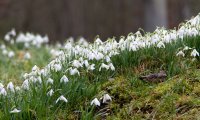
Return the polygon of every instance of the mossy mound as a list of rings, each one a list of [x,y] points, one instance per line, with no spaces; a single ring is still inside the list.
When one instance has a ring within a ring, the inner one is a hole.
[[[200,69],[194,70],[187,70],[185,74],[180,74],[169,79],[164,82],[156,84],[150,83],[146,83],[140,80],[135,76],[123,76],[117,77],[111,81],[109,81],[102,85],[100,93],[105,92],[112,96],[112,102],[107,105],[111,111],[107,117],[107,119],[117,120],[126,119],[128,120],[133,119],[198,119],[200,115],[200,98],[199,100],[200,94]]]

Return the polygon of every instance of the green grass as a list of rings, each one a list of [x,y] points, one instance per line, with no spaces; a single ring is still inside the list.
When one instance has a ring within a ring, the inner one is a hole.
[[[15,57],[13,58],[9,58],[6,56],[2,55],[1,51],[0,54],[0,75],[0,80],[3,82],[7,82],[12,81],[15,83],[22,83],[23,81],[22,77],[24,74],[25,73],[29,73],[34,65],[38,65],[37,66],[42,68],[43,67],[50,62],[51,58],[49,50],[51,49],[43,47],[39,48],[31,48],[27,50],[21,49],[18,48],[14,46],[11,46],[7,49],[15,51]],[[23,58],[23,54],[24,56],[25,52],[29,52],[31,55],[31,59],[29,60],[24,60]]]
[[[0,108],[0,118],[3,119],[53,119],[77,119],[88,120],[105,118],[109,120],[119,120],[123,119],[127,120],[134,119],[196,119],[200,117],[200,98],[200,81],[199,58],[197,57],[195,61],[193,61],[189,51],[185,58],[176,56],[177,51],[185,46],[184,45],[196,48],[200,53],[200,36],[187,38],[166,45],[165,48],[159,48],[152,46],[149,48],[144,48],[134,52],[131,52],[127,50],[121,52],[122,53],[111,58],[113,63],[116,68],[116,71],[100,71],[96,70],[88,73],[82,69],[80,72],[81,76],[71,76],[63,71],[59,72],[52,72],[51,78],[55,81],[53,86],[42,83],[42,87],[38,84],[31,86],[31,92],[25,92],[19,95],[15,93],[16,99],[12,97],[13,94],[6,96],[6,98],[0,97],[0,106],[5,108]],[[35,64],[41,68],[48,64],[51,59],[49,52],[50,49],[44,47],[37,49],[33,48],[28,50],[32,54],[32,59],[26,61],[21,59],[20,54],[23,50],[13,46],[8,47],[16,52],[16,56],[12,59],[7,58],[0,54],[0,78],[4,84],[10,81],[12,81],[17,84],[22,83],[22,75],[27,72],[31,71],[31,69]],[[168,77],[165,82],[156,84],[143,82],[138,77],[141,75],[159,71],[160,70],[166,70]],[[108,93],[112,98],[111,102],[100,107],[91,106],[90,101],[96,97],[99,99],[104,93]],[[68,99],[69,103],[60,102],[56,105],[55,101],[60,95],[64,95]],[[66,85],[58,83],[62,75],[68,75],[69,81]],[[20,107],[22,112],[15,114],[9,114],[10,108]],[[48,97],[46,94],[51,88],[56,90],[52,97]],[[65,63],[63,68],[68,68],[68,63],[70,60]],[[113,77],[112,81],[108,80]]]

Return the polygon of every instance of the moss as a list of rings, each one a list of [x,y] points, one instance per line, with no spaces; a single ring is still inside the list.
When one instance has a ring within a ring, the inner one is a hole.
[[[133,97],[131,91],[131,86],[129,81],[125,78],[121,76],[119,77],[118,77],[111,81],[109,81],[102,86],[102,90],[105,91],[107,91],[109,94],[110,95],[113,97],[113,101],[116,103],[118,103],[121,107],[125,104],[130,102]]]
[[[171,79],[167,81],[159,84],[155,87],[152,93],[157,96],[160,96],[165,94],[171,90],[176,83],[176,79]]]
[[[122,119],[126,120],[135,119],[181,119],[198,118],[199,112],[198,113],[199,108],[197,107],[200,105],[200,101],[198,98],[200,91],[200,83],[198,77],[200,72],[189,70],[185,74],[181,74],[173,77],[164,82],[157,84],[146,83],[138,79],[136,75],[126,77],[122,76],[116,78],[115,77],[113,81],[109,81],[102,85],[102,91],[100,94],[107,92],[113,97],[113,101],[109,104],[109,108],[112,110],[112,114],[107,117],[108,120],[115,120]],[[184,115],[187,114],[188,116]]]

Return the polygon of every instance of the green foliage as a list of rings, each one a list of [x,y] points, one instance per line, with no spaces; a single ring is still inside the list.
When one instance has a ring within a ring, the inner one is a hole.
[[[134,119],[188,119],[192,118],[195,119],[200,116],[199,108],[200,102],[199,98],[200,96],[200,71],[198,70],[199,62],[199,56],[194,61],[190,54],[189,50],[185,57],[176,56],[177,52],[185,46],[196,48],[199,53],[200,51],[200,47],[199,36],[197,37],[185,38],[184,40],[167,44],[166,43],[165,48],[158,48],[155,46],[138,50],[133,52],[126,50],[119,54],[111,58],[113,63],[116,68],[116,72],[108,71],[100,71],[96,70],[92,73],[81,70],[80,72],[80,76],[72,76],[64,72],[65,71],[59,72],[52,71],[52,75],[50,77],[55,80],[54,86],[50,87],[50,85],[44,84],[45,79],[42,78],[42,90],[40,85],[31,86],[31,91],[23,94],[19,96],[17,93],[12,93],[18,98],[14,99],[9,95],[4,98],[0,97],[0,106],[3,107],[0,112],[0,119],[25,119],[29,120],[34,119],[83,119],[81,120],[104,119],[102,118],[113,120],[123,119],[127,120]],[[9,49],[16,50],[17,54],[13,59],[11,59],[4,57],[0,57],[0,79],[5,80],[1,82],[6,83],[11,80],[16,84],[20,84],[22,79],[20,75],[31,70],[32,66],[37,65],[41,67],[46,65],[50,61],[51,57],[49,53],[50,49],[43,47],[36,49],[31,49],[27,50],[32,54],[32,59],[23,61],[20,55],[25,51],[17,47],[14,47]],[[162,83],[147,83],[139,79],[139,76],[146,74],[160,71],[164,69],[167,73],[167,80]],[[101,107],[91,106],[90,103],[95,97],[100,98],[104,93],[108,93],[112,98],[111,102]],[[68,99],[68,103],[61,101],[57,105],[55,101],[60,95],[64,95]],[[64,75],[68,76],[69,80],[68,84],[59,84],[60,78]],[[23,110],[18,114],[10,114],[11,108],[19,107]],[[55,90],[53,96],[48,97],[47,94],[51,87]],[[68,68],[68,62],[71,60],[66,60],[66,64],[63,65],[64,68]],[[99,67],[101,65],[96,61],[92,61]],[[106,117],[101,115],[106,113]]]

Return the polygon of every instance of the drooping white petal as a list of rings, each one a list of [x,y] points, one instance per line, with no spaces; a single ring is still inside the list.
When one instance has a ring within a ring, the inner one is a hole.
[[[29,81],[26,79],[22,84],[21,88],[22,87],[24,90],[29,90]]]
[[[54,92],[52,88],[51,90],[47,92],[47,96],[51,96],[55,93]]]
[[[11,58],[15,56],[15,53],[13,51],[9,51],[11,52],[8,52],[8,57]]]
[[[182,50],[180,51],[176,54],[176,56],[180,56],[184,57],[185,55],[185,54]]]
[[[192,53],[191,51],[191,56],[195,57],[198,56],[199,56],[199,54],[196,49],[193,49]]]
[[[65,83],[69,82],[69,80],[64,74],[60,80],[60,83]]]
[[[48,78],[47,83],[48,84],[53,84],[54,80],[50,78]]]
[[[29,52],[26,52],[24,55],[24,59],[28,59],[27,60],[31,59],[31,56]]]
[[[108,94],[104,94],[103,97],[103,103],[106,103],[108,101],[112,101],[112,99]]]
[[[80,77],[80,74],[78,70],[76,69],[78,68],[73,68],[75,69],[70,69],[70,75],[74,75],[78,74]]]
[[[68,101],[62,94],[56,101],[57,104],[59,100],[60,101],[64,101],[66,104]]]
[[[11,91],[11,92],[15,92],[14,86],[12,82],[9,82],[7,86],[7,89]]]
[[[165,48],[165,45],[161,40],[157,45],[158,48]]]
[[[4,89],[6,88],[2,88],[0,91],[0,95],[6,96],[7,94],[6,90]]]
[[[98,99],[96,98],[91,101],[91,105],[93,105],[93,104],[97,106],[100,106],[100,103]]]
[[[19,110],[16,108],[15,108],[11,111],[9,112],[12,113],[18,113],[22,111],[20,110]]]

